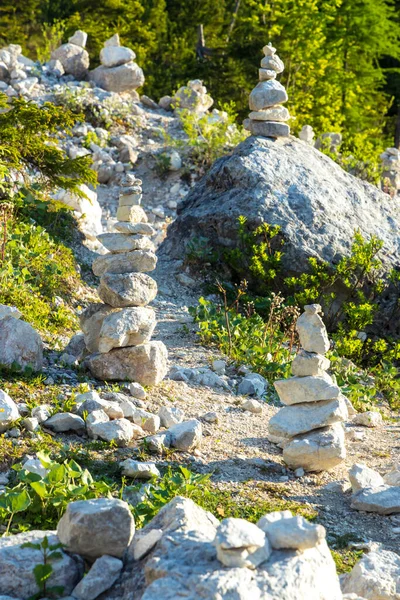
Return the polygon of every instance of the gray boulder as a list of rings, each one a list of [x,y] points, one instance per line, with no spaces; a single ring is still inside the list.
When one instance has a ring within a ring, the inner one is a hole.
[[[157,284],[152,278],[144,273],[135,273],[115,274],[107,273],[102,276],[98,290],[99,297],[106,303],[114,307],[144,306],[150,303],[157,296]]]
[[[10,367],[14,364],[19,365],[22,369],[30,367],[37,371],[41,370],[43,365],[43,344],[40,336],[31,325],[12,316],[8,316],[0,320],[0,365]]]
[[[81,80],[85,78],[88,72],[89,64],[89,57],[88,53],[84,48],[73,43],[68,43],[62,45],[51,53],[51,59],[60,61],[66,74],[73,75],[75,79]]]
[[[57,532],[60,542],[65,545],[66,549],[70,552],[79,554],[89,559],[94,559],[106,555],[121,558],[131,541],[135,531],[135,524],[128,504],[118,499],[112,498],[98,498],[98,499],[78,501],[68,504],[66,511],[58,523]]]
[[[55,414],[43,423],[43,426],[57,433],[60,433],[70,431],[74,431],[78,433],[84,432],[86,428],[85,425],[85,421],[79,416],[68,412],[66,413],[59,413]]]
[[[117,92],[124,92],[130,90],[134,90],[143,85],[145,80],[143,70],[134,62],[131,62],[113,67],[100,66],[89,73],[89,79],[94,82],[98,86],[108,91]]]
[[[395,553],[381,549],[377,549],[367,554],[353,567],[352,571],[344,576],[342,587],[343,593],[353,593],[367,600],[397,600],[400,596],[400,557]]]
[[[361,489],[352,496],[351,507],[358,510],[368,512],[373,512],[384,515],[400,513],[400,487],[394,486],[382,485],[379,487]]]
[[[43,554],[41,550],[29,548],[22,548],[22,544],[29,543],[40,544],[46,535],[50,545],[58,544],[60,540],[56,536],[54,531],[31,531],[0,538],[0,594],[9,595],[13,598],[19,598],[26,599],[38,593],[39,589],[36,583],[33,570],[38,565],[43,564]],[[63,594],[69,595],[83,574],[83,565],[67,554],[59,550],[61,557],[52,562],[53,572],[48,581],[48,586],[59,586],[63,588]]]
[[[102,593],[108,589],[113,585],[120,574],[124,563],[120,559],[110,556],[104,555],[97,559],[87,574],[79,583],[72,592],[73,596],[79,600],[94,600]]]
[[[216,161],[206,175],[191,191],[179,207],[177,220],[170,226],[167,237],[160,249],[160,255],[179,260],[185,254],[185,248],[194,237],[206,237],[212,242],[232,247],[237,243],[237,218],[241,215],[247,216],[249,227],[257,226],[263,221],[281,226],[282,234],[286,242],[282,264],[286,272],[298,274],[307,270],[309,256],[331,263],[349,253],[354,233],[357,228],[366,239],[376,234],[383,241],[382,260],[387,268],[397,265],[400,252],[400,214],[393,200],[375,187],[345,172],[341,167],[319,151],[294,138],[274,140],[251,136],[236,148],[233,153]]]

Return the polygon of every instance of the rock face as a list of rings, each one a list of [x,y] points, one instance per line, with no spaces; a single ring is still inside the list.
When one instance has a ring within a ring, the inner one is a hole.
[[[16,363],[22,369],[29,367],[36,371],[41,371],[43,364],[43,344],[40,336],[31,325],[12,316],[8,316],[0,320],[0,364],[9,367]]]
[[[101,65],[89,73],[89,77],[97,86],[112,92],[123,92],[130,91],[142,86],[145,80],[142,69],[134,62],[136,55],[131,49],[120,46],[119,37],[120,36],[116,35],[105,42],[104,47],[100,53]]]
[[[22,545],[28,543],[40,544],[46,535],[50,545],[58,544],[59,540],[53,531],[32,531],[0,538],[0,595],[6,595],[12,598],[29,598],[39,593],[39,588],[35,580],[34,569],[37,565],[43,564],[43,554],[41,550],[29,548],[23,548]],[[49,586],[61,586],[65,595],[69,595],[83,575],[81,564],[60,549],[60,558],[52,562],[53,572],[48,581]]]
[[[237,243],[237,220],[240,215],[245,216],[250,227],[255,227],[262,221],[280,226],[285,240],[283,266],[285,273],[299,274],[307,270],[309,256],[332,263],[348,253],[356,228],[367,240],[374,234],[383,241],[384,247],[380,256],[387,268],[397,265],[400,252],[400,214],[392,200],[373,186],[347,173],[329,158],[295,138],[274,140],[250,137],[236,147],[231,155],[218,160],[178,207],[178,219],[170,226],[167,237],[159,252],[169,258],[180,260],[192,238],[206,238],[213,244],[234,247]]]
[[[274,382],[275,388],[282,403],[286,405],[269,421],[269,432],[273,437],[283,439],[283,457],[288,466],[294,469],[301,468],[307,471],[320,471],[333,468],[345,458],[344,431],[341,423],[348,418],[348,411],[345,397],[341,393],[340,389],[325,372],[331,363],[323,355],[329,348],[329,342],[325,326],[319,315],[321,307],[317,304],[305,306],[305,311],[298,319],[296,325],[303,348],[293,361],[295,371],[301,375]]]
[[[67,509],[58,524],[57,533],[60,541],[66,548],[70,552],[79,554],[88,559],[93,559],[108,555],[118,558],[122,557],[132,538],[135,531],[135,524],[127,503],[117,499],[97,498],[99,499],[78,501],[68,504]]]
[[[121,227],[118,233],[100,235],[98,240],[103,241],[110,252],[94,260],[93,269],[95,275],[101,275],[99,295],[105,304],[93,304],[82,313],[80,320],[87,350],[92,353],[85,362],[94,376],[104,380],[129,380],[144,385],[153,385],[159,383],[167,373],[167,350],[163,343],[150,341],[156,322],[154,310],[145,306],[155,298],[157,291],[156,281],[143,272],[154,270],[157,261],[153,245],[146,235],[141,235]],[[148,219],[140,205],[142,194],[141,181],[132,174],[127,174],[123,180],[118,210],[129,209],[119,216],[120,224],[147,225],[139,222],[137,218]],[[103,440],[114,428],[114,424],[99,424],[103,432],[98,434]],[[117,53],[119,46],[107,45],[104,50],[115,48]],[[159,428],[153,422],[153,432]]]
[[[245,129],[249,130],[253,136],[259,136],[276,138],[289,136],[290,130],[289,126],[285,123],[290,117],[288,110],[280,105],[288,100],[288,96],[284,87],[276,79],[277,74],[284,70],[284,64],[276,53],[276,50],[270,43],[262,49],[265,55],[261,63],[261,69],[259,69],[259,77],[260,81],[252,91],[249,98],[249,105],[251,112],[248,119],[245,120],[244,125]]]

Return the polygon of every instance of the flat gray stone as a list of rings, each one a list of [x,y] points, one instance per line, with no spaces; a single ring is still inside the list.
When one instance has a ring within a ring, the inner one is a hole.
[[[100,298],[106,303],[114,307],[144,306],[150,303],[157,295],[157,285],[154,279],[143,273],[128,273],[116,275],[107,273],[101,277],[98,292]]]
[[[382,515],[386,515],[400,513],[400,486],[393,486],[383,485],[376,488],[365,488],[357,492],[352,496],[351,507],[357,510],[368,512],[374,512]]]
[[[287,137],[290,135],[290,129],[289,125],[283,122],[274,121],[258,120],[249,120],[244,121],[244,127],[254,136],[258,136],[274,138]]]

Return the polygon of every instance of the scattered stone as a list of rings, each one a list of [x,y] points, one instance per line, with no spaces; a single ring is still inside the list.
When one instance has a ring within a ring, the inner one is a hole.
[[[169,428],[168,431],[170,438],[170,446],[180,451],[189,452],[200,446],[202,438],[202,425],[198,420],[194,419],[178,423]]]
[[[382,515],[386,515],[400,513],[400,487],[395,486],[382,485],[382,486],[373,488],[367,487],[353,494],[351,503],[351,507],[358,510],[368,512],[375,512]]]
[[[238,387],[238,394],[243,395],[248,395],[261,397],[265,392],[267,388],[268,384],[265,378],[258,374],[254,373],[249,373],[243,378]]]
[[[87,38],[87,33],[81,30],[77,30],[68,40],[69,43],[74,44],[83,48],[86,46]]]
[[[358,463],[353,465],[349,472],[349,476],[352,488],[353,494],[365,488],[374,488],[379,487],[384,485],[385,483],[383,479],[380,474],[362,463]]]
[[[72,596],[78,600],[95,600],[101,594],[110,588],[118,578],[123,568],[123,562],[117,558],[111,556],[103,555],[95,561],[87,574],[72,591]]]
[[[60,541],[65,547],[68,552],[79,554],[88,559],[95,559],[105,555],[121,558],[131,541],[135,531],[135,524],[128,504],[118,499],[112,498],[100,498],[96,499],[79,501],[69,503],[65,512],[58,524],[57,533]]]
[[[42,464],[40,460],[37,458],[29,457],[23,462],[23,466],[24,470],[28,471],[28,472],[36,474],[43,478],[47,475],[48,471]]]
[[[120,463],[122,471],[122,475],[125,476],[137,479],[142,479],[146,480],[155,477],[161,477],[160,473],[155,464],[151,462],[141,462],[131,459],[127,459]]]
[[[202,418],[208,423],[217,423],[219,419],[218,420],[218,415],[216,412],[212,411],[205,413]]]
[[[38,420],[36,418],[32,417],[28,417],[23,419],[21,423],[22,425],[27,431],[32,432],[38,431],[40,429],[40,425]]]
[[[89,55],[85,49],[75,43],[68,43],[62,45],[51,53],[51,59],[60,61],[66,74],[70,74],[76,79],[81,80],[85,78],[87,74],[89,66]]]
[[[217,374],[218,375],[222,376],[225,375],[226,366],[226,362],[223,360],[214,360],[212,364],[212,367],[213,369]]]
[[[160,418],[162,426],[168,428],[174,425],[182,422],[185,416],[183,411],[180,408],[172,406],[164,406],[159,409],[158,414]]]
[[[43,364],[43,344],[40,336],[31,325],[12,316],[7,316],[0,319],[0,364],[4,366],[10,367],[16,364],[22,369],[31,368],[35,371],[41,371]]]
[[[141,384],[134,382],[129,384],[129,391],[132,396],[140,400],[144,400],[145,399],[147,395],[145,390]]]
[[[400,465],[397,465],[397,467],[384,475],[383,479],[385,484],[393,486],[400,486]]]
[[[241,406],[243,409],[255,414],[261,414],[262,412],[262,405],[261,403],[254,399],[247,399]]]
[[[110,68],[103,66],[98,67],[89,73],[89,79],[94,82],[97,86],[109,91],[121,93],[130,90],[134,90],[143,85],[145,80],[143,70],[134,62],[129,63]]]
[[[73,431],[79,434],[83,433],[86,429],[85,422],[80,416],[67,412],[63,413],[59,413],[55,414],[45,421],[43,424],[45,427],[57,433],[60,433],[69,431]]]
[[[144,437],[144,433],[142,429],[125,418],[121,418],[107,421],[91,421],[89,425],[89,419],[93,416],[98,417],[97,413],[102,411],[95,411],[88,416],[87,421],[88,431],[92,437],[101,439],[108,442],[114,441],[119,446],[126,446],[130,443],[132,439],[142,436]]]
[[[179,112],[180,109],[186,109],[194,113],[204,113],[213,105],[213,99],[207,94],[207,90],[200,80],[191,80],[193,81],[188,81],[187,86],[181,86],[175,94],[169,103],[166,101],[165,97],[161,99],[167,110],[171,107],[173,109]]]
[[[372,411],[366,411],[368,412],[358,413],[353,420],[354,424],[372,428],[380,427],[383,423],[382,415],[378,412]]]

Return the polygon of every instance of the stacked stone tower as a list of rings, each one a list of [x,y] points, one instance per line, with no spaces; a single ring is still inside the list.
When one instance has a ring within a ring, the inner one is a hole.
[[[264,55],[259,72],[259,77],[260,81],[252,91],[249,98],[249,106],[252,112],[249,114],[249,118],[244,121],[244,127],[254,135],[277,138],[277,137],[289,137],[290,129],[286,122],[290,117],[288,110],[281,104],[288,100],[288,95],[284,87],[276,79],[277,74],[282,73],[284,69],[284,65],[282,61],[276,53],[276,50],[270,43],[263,48]]]
[[[293,377],[275,382],[275,387],[281,401],[285,406],[269,421],[269,431],[272,436],[282,438],[283,458],[289,467],[295,469],[302,468],[306,471],[323,471],[334,467],[346,457],[343,423],[348,417],[347,399],[342,395],[340,389],[326,372],[331,362],[324,356],[330,346],[325,326],[320,316],[321,307],[316,304],[305,306],[305,311],[298,319],[297,326],[301,347],[292,364]]]
[[[153,385],[162,380],[167,370],[167,350],[161,341],[150,341],[156,322],[154,310],[147,306],[157,295],[157,283],[146,273],[155,269],[157,259],[150,236],[155,232],[147,222],[147,216],[140,204],[142,196],[141,181],[132,174],[127,174],[123,183],[123,189],[120,194],[116,225],[117,233],[104,233],[97,237],[109,252],[95,259],[92,266],[94,274],[100,277],[99,295],[104,304],[100,303],[90,305],[81,316],[81,327],[84,334],[86,346],[91,355],[87,359],[88,368],[96,378],[104,380],[124,380],[135,381],[144,385]]]

